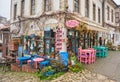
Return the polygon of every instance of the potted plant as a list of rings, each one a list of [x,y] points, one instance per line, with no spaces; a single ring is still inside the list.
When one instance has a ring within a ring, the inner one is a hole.
[[[54,74],[54,71],[51,66],[46,66],[48,67],[44,67],[42,70],[42,75],[45,76],[49,76]]]
[[[75,65],[76,59],[75,55],[73,56],[71,56],[71,65]]]
[[[54,52],[51,52],[50,54],[50,58],[55,58],[55,56]]]
[[[44,56],[44,52],[42,52],[38,55],[40,56]]]

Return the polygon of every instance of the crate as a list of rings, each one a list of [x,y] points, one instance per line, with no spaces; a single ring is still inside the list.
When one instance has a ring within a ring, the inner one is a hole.
[[[12,64],[11,65],[11,70],[14,71],[18,71],[16,72],[21,71],[21,68],[18,64],[14,63]]]
[[[25,72],[34,73],[38,71],[39,70],[32,67],[30,65],[24,64],[26,65],[22,65],[22,71]]]

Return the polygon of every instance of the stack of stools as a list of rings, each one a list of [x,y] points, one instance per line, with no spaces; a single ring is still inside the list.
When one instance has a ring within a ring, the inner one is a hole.
[[[93,48],[96,50],[96,56],[99,57],[106,57],[108,54],[108,48],[103,46],[97,46]]]
[[[78,51],[78,59],[81,63],[90,64],[95,62],[96,58],[96,50],[92,49],[86,49],[82,50],[82,48],[79,48]]]

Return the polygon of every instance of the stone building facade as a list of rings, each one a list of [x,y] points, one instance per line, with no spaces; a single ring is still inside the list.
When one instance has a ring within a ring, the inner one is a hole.
[[[11,36],[14,37],[20,37],[20,36],[33,34],[38,35],[44,37],[46,33],[45,31],[51,30],[54,32],[55,32],[57,28],[64,28],[65,35],[64,36],[65,42],[63,42],[64,46],[62,46],[62,50],[65,51],[67,50],[66,46],[67,48],[66,37],[68,40],[69,44],[70,43],[69,41],[76,42],[71,44],[72,46],[71,48],[73,52],[77,53],[78,47],[81,46],[85,48],[87,47],[91,47],[97,45],[105,45],[108,40],[113,41],[114,44],[116,44],[116,41],[114,36],[116,35],[116,30],[115,32],[116,27],[115,22],[115,7],[117,6],[114,2],[113,0],[18,0],[11,0],[11,32],[15,33]],[[79,22],[79,25],[73,29],[70,28],[66,26],[66,22],[70,20],[75,20]],[[80,35],[80,37],[77,36]],[[83,38],[83,39],[80,38],[84,37]]]

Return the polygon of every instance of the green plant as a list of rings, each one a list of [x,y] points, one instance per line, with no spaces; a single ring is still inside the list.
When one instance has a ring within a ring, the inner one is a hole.
[[[72,65],[68,67],[69,69],[69,71],[77,73],[78,72],[82,71],[84,69],[83,65],[79,62],[76,62],[75,65]]]
[[[64,72],[60,72],[56,73],[53,75],[47,76],[43,76],[43,72],[45,71],[45,70],[48,71],[46,70],[51,70],[51,66],[49,69],[49,67],[45,69],[44,69],[44,71],[42,69],[42,71],[38,71],[36,74],[37,77],[41,79],[39,80],[51,80],[56,79],[56,78],[61,76],[62,75],[66,73]]]
[[[44,79],[49,76],[52,76],[47,73],[50,72],[54,73],[54,71],[51,66],[47,66],[49,67],[45,67],[40,71],[39,71],[36,73],[37,77],[41,78],[39,79]]]
[[[120,51],[120,46],[119,44],[117,49]]]
[[[113,47],[112,42],[108,41],[107,42],[106,46],[107,46],[109,50],[112,50]]]

